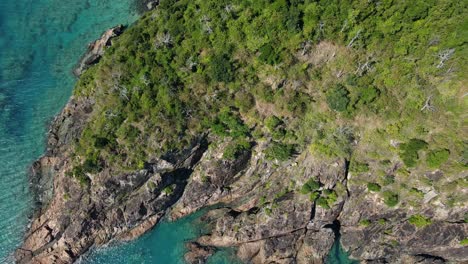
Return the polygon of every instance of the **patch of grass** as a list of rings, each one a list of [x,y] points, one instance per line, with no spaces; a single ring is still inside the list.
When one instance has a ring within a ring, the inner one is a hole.
[[[468,245],[468,238],[464,238],[464,239],[460,241],[460,245],[464,246]]]
[[[357,173],[361,173],[368,172],[369,170],[369,165],[365,163],[361,163],[356,161],[352,161],[350,165],[349,171],[352,172]]]
[[[162,193],[167,194],[165,195],[169,195],[173,194],[176,186],[175,184],[171,184],[173,185],[166,186],[162,191]]]
[[[408,222],[414,225],[419,228],[421,228],[428,225],[432,223],[432,222],[430,219],[418,214],[414,215],[412,215],[408,220]]]
[[[361,226],[366,227],[370,225],[371,223],[372,222],[368,219],[364,219],[360,221],[359,224]]]
[[[427,165],[431,168],[438,168],[444,163],[448,160],[450,154],[449,150],[445,149],[440,149],[438,150],[434,150],[430,151],[427,155],[426,160]]]

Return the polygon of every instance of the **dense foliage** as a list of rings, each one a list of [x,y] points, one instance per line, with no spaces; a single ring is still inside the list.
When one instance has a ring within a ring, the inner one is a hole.
[[[206,132],[230,142],[224,153],[224,159],[234,159],[261,140],[266,140],[265,159],[281,163],[307,148],[323,158],[345,158],[352,161],[350,170],[354,175],[352,185],[373,182],[368,189],[375,191],[381,186],[386,204],[394,207],[412,186],[437,184],[438,189],[445,189],[460,181],[457,172],[466,169],[466,130],[462,129],[466,98],[465,73],[468,67],[462,60],[467,57],[466,1],[433,0],[399,1],[252,0],[161,0],[158,8],[142,17],[139,22],[129,28],[107,52],[101,62],[82,76],[75,91],[76,96],[93,96],[96,103],[89,123],[76,146],[76,167],[71,174],[81,178],[111,164],[116,171],[137,170],[154,157],[185,148]],[[411,174],[422,174],[437,167],[448,176],[438,183],[419,177],[406,177]],[[464,198],[453,192],[444,198],[463,202]],[[331,200],[321,196],[316,203],[329,205]],[[400,186],[403,180],[408,188]]]

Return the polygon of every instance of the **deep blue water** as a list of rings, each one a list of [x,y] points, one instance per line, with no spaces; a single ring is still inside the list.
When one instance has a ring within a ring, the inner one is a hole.
[[[28,217],[31,211],[31,194],[29,193],[27,171],[28,166],[44,152],[47,124],[62,108],[70,96],[75,80],[71,73],[73,67],[86,48],[86,44],[95,39],[106,29],[119,23],[130,24],[138,18],[132,6],[133,0],[0,0],[0,263],[12,263],[12,251],[18,246],[28,223]],[[157,263],[172,264],[181,263],[184,251],[184,242],[197,236],[200,230],[199,213],[174,223],[163,222],[153,231],[134,242],[115,245],[95,251],[83,259],[82,263]],[[212,259],[211,264],[236,263],[232,250],[220,250]]]

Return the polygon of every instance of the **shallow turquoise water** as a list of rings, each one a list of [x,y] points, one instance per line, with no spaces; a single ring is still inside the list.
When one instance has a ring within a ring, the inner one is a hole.
[[[132,0],[14,0],[0,0],[0,7],[0,263],[12,263],[11,253],[18,244],[26,227],[31,204],[31,196],[28,191],[27,167],[43,153],[47,123],[68,100],[75,81],[71,74],[71,69],[86,48],[86,44],[100,35],[105,29],[120,23],[127,24],[132,22],[138,17],[131,9]]]
[[[185,242],[192,240],[204,233],[204,226],[199,217],[206,211],[201,211],[183,218],[175,222],[163,221],[150,232],[138,240],[127,243],[118,243],[108,247],[99,249],[94,251],[89,255],[82,258],[82,263],[97,264],[105,264],[109,263],[116,264],[184,264],[183,256],[185,252]],[[228,249],[224,250],[219,250],[210,260],[210,264],[232,264],[241,263],[236,260],[234,251]]]
[[[359,264],[359,262],[355,260],[349,259],[347,252],[342,248],[340,243],[338,238],[338,240],[336,240],[332,247],[328,257],[326,261],[326,264]]]

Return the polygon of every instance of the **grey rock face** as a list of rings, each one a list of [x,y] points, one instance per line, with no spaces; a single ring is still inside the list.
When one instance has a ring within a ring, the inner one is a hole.
[[[101,58],[104,53],[106,48],[112,45],[112,39],[122,34],[124,29],[124,25],[119,25],[109,29],[105,32],[102,35],[99,39],[89,44],[87,52],[83,55],[73,72],[78,78],[83,72],[91,66],[97,63]]]

